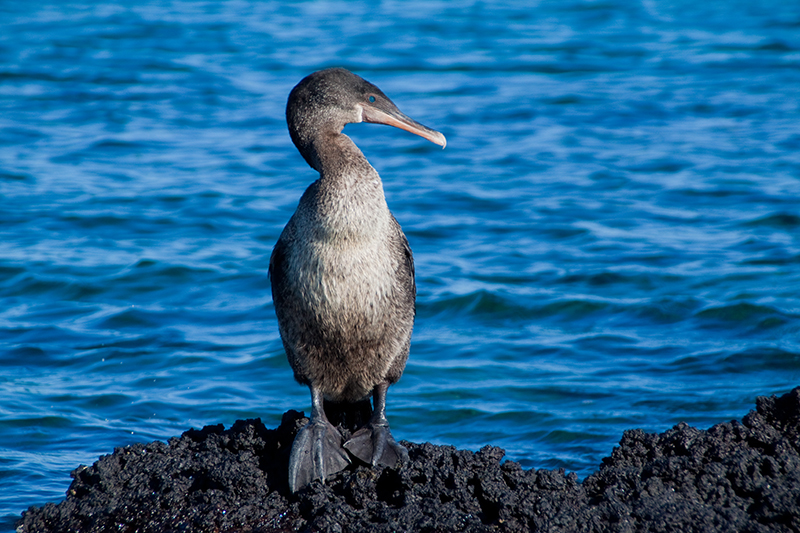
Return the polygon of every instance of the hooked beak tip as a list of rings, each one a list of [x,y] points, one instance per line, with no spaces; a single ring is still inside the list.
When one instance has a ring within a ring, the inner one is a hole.
[[[439,145],[444,149],[447,144],[447,140],[445,136],[440,132],[433,130],[427,130],[427,135],[423,135],[420,133],[416,134],[422,136],[431,142],[435,144]]]

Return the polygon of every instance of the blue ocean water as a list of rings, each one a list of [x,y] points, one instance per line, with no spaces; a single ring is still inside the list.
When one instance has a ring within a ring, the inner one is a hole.
[[[308,390],[294,383],[278,335],[267,274],[268,254],[306,186],[316,178],[289,140],[284,119],[285,96],[302,77],[322,67],[345,66],[379,86],[405,113],[448,136],[445,150],[400,130],[364,124],[345,128],[383,177],[388,202],[416,253],[418,312],[411,356],[403,379],[390,390],[388,415],[396,438],[476,448],[493,443],[525,466],[591,473],[628,427],[660,432],[683,420],[702,428],[746,414],[756,396],[786,392],[800,381],[800,3],[788,2],[618,0],[517,2],[242,2],[0,2],[0,480],[0,529],[11,530],[22,509],[63,499],[72,469],[128,443],[167,439],[193,427],[258,417],[274,427],[286,409],[310,410]]]

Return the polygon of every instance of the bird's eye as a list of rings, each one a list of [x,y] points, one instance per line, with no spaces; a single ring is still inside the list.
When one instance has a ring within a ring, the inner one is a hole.
[[[376,100],[375,96],[370,95],[369,98],[368,97],[370,103],[374,103]]]

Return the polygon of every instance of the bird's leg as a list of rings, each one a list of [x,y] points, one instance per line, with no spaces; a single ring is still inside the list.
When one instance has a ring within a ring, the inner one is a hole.
[[[379,465],[393,467],[408,460],[408,452],[405,447],[397,443],[391,434],[385,414],[386,393],[389,385],[387,381],[377,385],[373,391],[374,408],[373,413],[367,425],[356,431],[344,445],[345,449],[364,462],[375,466]]]
[[[291,452],[289,466],[289,486],[292,493],[319,478],[324,484],[326,477],[342,470],[350,463],[350,459],[342,447],[342,437],[338,430],[328,421],[323,408],[323,397],[321,391],[317,388],[311,385],[312,405],[312,411],[310,420],[296,435]]]

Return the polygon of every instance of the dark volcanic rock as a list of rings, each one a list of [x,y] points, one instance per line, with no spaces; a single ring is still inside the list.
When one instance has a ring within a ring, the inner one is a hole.
[[[475,453],[450,447],[408,443],[410,462],[399,469],[354,466],[334,476],[326,485],[316,482],[293,496],[288,493],[287,478],[288,452],[297,429],[305,420],[300,413],[289,411],[277,429],[267,430],[259,420],[238,421],[229,431],[218,425],[187,432],[165,444],[158,442],[119,448],[90,467],[78,467],[64,503],[26,510],[17,528],[21,532],[253,532],[288,531],[360,532],[385,531],[448,531],[659,532],[800,531],[800,387],[781,397],[757,398],[757,408],[742,420],[719,424],[704,432],[681,423],[663,434],[647,434],[639,430],[626,431],[618,448],[580,485],[575,474],[545,470],[523,470],[516,462],[500,462],[505,452],[490,445]]]

